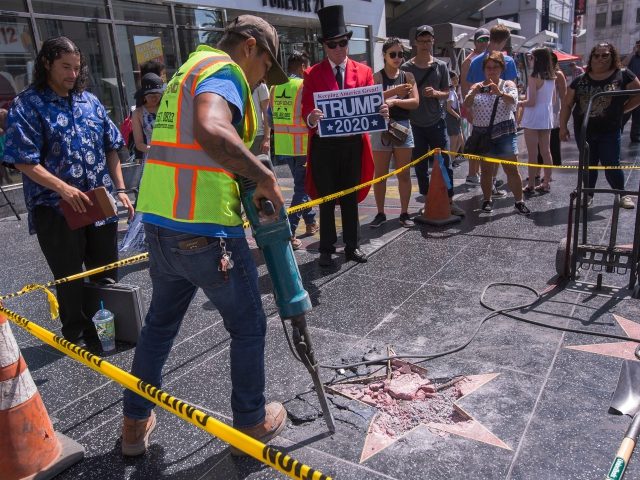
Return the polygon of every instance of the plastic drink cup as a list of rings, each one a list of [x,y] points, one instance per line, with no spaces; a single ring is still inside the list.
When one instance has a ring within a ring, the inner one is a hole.
[[[113,313],[103,307],[102,302],[101,303],[101,309],[93,316],[92,320],[95,326],[102,348],[106,352],[111,351],[115,349],[115,334],[114,317]]]

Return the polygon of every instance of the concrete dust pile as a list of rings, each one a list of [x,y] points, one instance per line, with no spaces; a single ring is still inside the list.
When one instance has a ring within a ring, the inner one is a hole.
[[[353,382],[333,384],[330,388],[337,393],[362,402],[378,409],[378,419],[371,427],[380,435],[395,438],[420,425],[429,423],[450,424],[467,421],[468,417],[454,407],[454,402],[462,396],[461,386],[465,381],[465,377],[458,377],[450,381],[442,381],[435,383],[427,377],[427,369],[404,362],[394,360],[386,377],[377,376],[367,378],[358,383]]]

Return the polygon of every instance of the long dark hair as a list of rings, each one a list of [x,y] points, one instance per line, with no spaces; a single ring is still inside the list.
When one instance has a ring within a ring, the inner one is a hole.
[[[550,50],[547,48],[537,48],[532,51],[533,61],[533,70],[531,76],[539,78],[543,80],[551,80],[556,78],[556,75]]]
[[[610,64],[610,68],[616,69],[620,69],[622,67],[619,54],[617,50],[614,45],[608,42],[602,42],[595,45],[590,52],[588,62],[585,70],[587,73],[592,71],[591,64],[593,55],[598,48],[607,48],[611,55]]]
[[[33,85],[41,91],[47,86],[47,73],[46,64],[50,65],[64,54],[76,54],[80,56],[80,70],[75,82],[72,92],[77,93],[84,91],[88,82],[88,68],[84,57],[78,47],[69,39],[63,36],[58,36],[46,40],[43,44],[37,56],[34,68],[34,76]]]

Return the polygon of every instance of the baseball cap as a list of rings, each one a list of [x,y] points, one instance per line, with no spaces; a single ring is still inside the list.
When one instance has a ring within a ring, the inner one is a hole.
[[[141,83],[140,96],[155,93],[163,93],[165,89],[165,85],[161,78],[157,75],[153,73],[146,73],[142,78]]]
[[[234,32],[248,38],[251,37],[255,39],[258,45],[264,49],[270,55],[272,62],[272,66],[267,73],[266,78],[267,85],[276,85],[288,82],[288,77],[279,63],[277,57],[279,46],[279,40],[276,28],[261,18],[251,15],[240,15],[229,23],[226,28],[226,32]]]
[[[477,41],[481,38],[489,38],[490,34],[489,30],[483,28],[479,28],[474,34],[474,42]]]
[[[415,38],[417,38],[422,35],[425,34],[429,34],[434,37],[434,31],[432,27],[428,25],[423,25],[416,28]]]

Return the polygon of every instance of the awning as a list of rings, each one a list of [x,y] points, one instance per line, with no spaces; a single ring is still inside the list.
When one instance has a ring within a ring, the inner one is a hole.
[[[557,57],[559,62],[566,61],[577,61],[582,60],[580,56],[573,55],[557,50],[553,50],[553,51]]]

